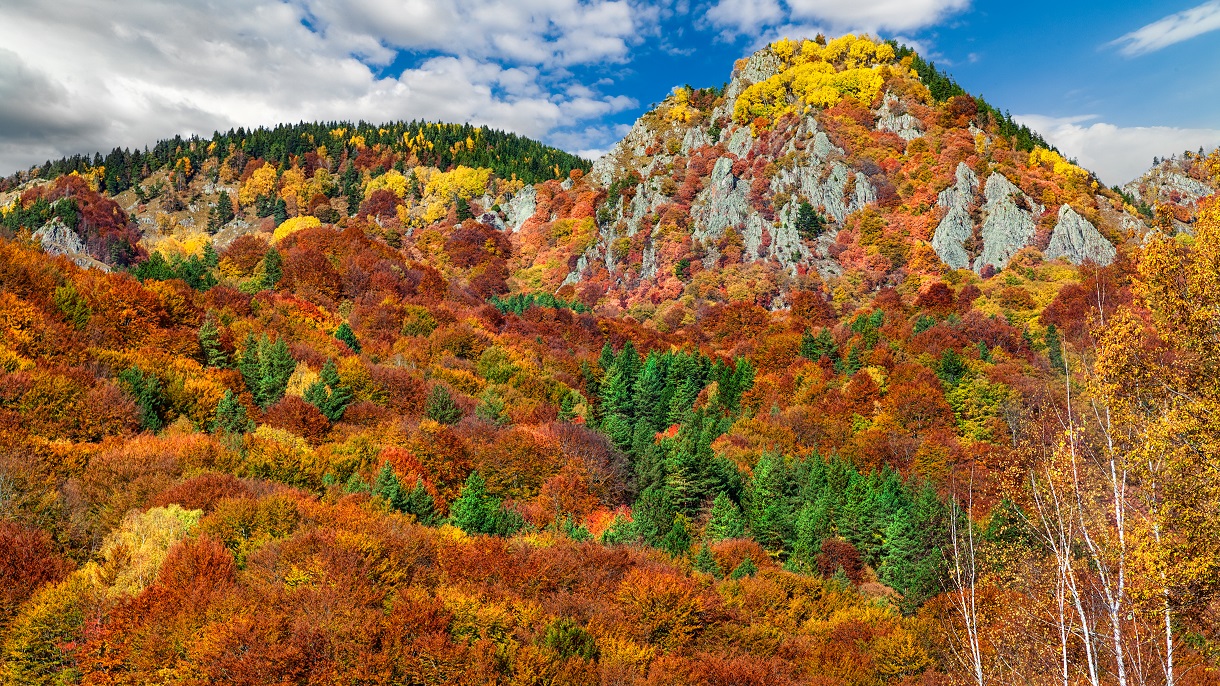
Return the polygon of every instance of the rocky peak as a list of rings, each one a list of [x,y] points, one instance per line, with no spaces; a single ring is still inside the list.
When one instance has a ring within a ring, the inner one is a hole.
[[[1116,250],[1113,244],[1102,235],[1092,223],[1078,213],[1069,205],[1064,204],[1059,210],[1057,222],[1044,255],[1048,259],[1064,258],[1077,265],[1090,261],[1104,266],[1112,263],[1116,255]]]

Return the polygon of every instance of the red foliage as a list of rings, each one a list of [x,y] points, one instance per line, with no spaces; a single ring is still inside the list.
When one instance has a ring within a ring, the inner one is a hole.
[[[4,623],[16,609],[18,605],[33,594],[39,586],[60,580],[72,569],[72,564],[58,555],[50,536],[45,531],[25,527],[10,521],[0,521],[0,626]]]
[[[243,497],[249,495],[249,489],[236,477],[230,474],[209,472],[196,476],[163,491],[152,498],[149,502],[149,507],[158,507],[176,503],[185,509],[201,509],[210,512],[221,499]]]
[[[330,422],[315,406],[296,396],[287,396],[267,409],[263,419],[264,423],[270,426],[288,431],[304,438],[312,444],[317,445],[330,429]]]
[[[840,539],[826,538],[822,543],[820,551],[816,558],[816,564],[820,573],[824,576],[832,576],[841,568],[847,577],[854,583],[860,583],[863,579],[864,564],[859,552],[851,543]]]

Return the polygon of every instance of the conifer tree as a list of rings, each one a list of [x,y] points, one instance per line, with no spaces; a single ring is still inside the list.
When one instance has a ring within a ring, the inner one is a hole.
[[[650,433],[655,433],[665,428],[668,417],[668,407],[663,407],[662,403],[666,382],[659,355],[653,353],[648,355],[645,363],[636,379],[633,390],[633,413],[638,426],[645,427]]]
[[[750,557],[746,556],[739,565],[730,572],[729,578],[733,580],[738,580],[749,577],[753,577],[758,571],[757,567]]]
[[[217,267],[219,263],[219,257],[214,248],[211,241],[207,241],[204,245],[202,253],[202,264],[211,270]]]
[[[398,480],[392,465],[387,461],[383,465],[377,476],[372,488],[373,495],[380,497],[393,509],[399,511],[405,511],[407,503],[407,495]]]
[[[198,339],[203,356],[203,362],[207,367],[225,368],[228,364],[227,356],[221,347],[219,330],[211,316],[207,316],[204,321],[198,333]]]
[[[353,472],[349,477],[344,487],[344,493],[370,493],[371,489],[358,472]]]
[[[339,421],[352,399],[352,392],[341,382],[334,360],[328,360],[321,371],[319,379],[308,387],[303,396],[306,401],[314,405],[325,416],[332,422]]]
[[[487,492],[486,483],[478,471],[474,471],[468,477],[457,498],[450,507],[450,519],[453,524],[470,534],[483,533],[495,533],[497,528],[497,516],[501,505],[499,500]]]
[[[283,275],[282,266],[282,257],[275,247],[271,247],[267,252],[263,261],[263,279],[260,285],[265,290],[269,290],[274,289],[281,279]]]
[[[140,420],[141,428],[154,432],[160,430],[164,424],[161,416],[165,409],[166,401],[163,395],[160,380],[155,374],[147,373],[136,367],[132,367],[119,374],[118,378],[124,382],[135,399],[140,411]]]
[[[428,396],[425,407],[425,417],[442,424],[456,424],[462,417],[462,412],[446,389],[438,384],[433,387]]]
[[[1048,324],[1044,336],[1045,344],[1047,348],[1049,361],[1052,369],[1061,373],[1065,374],[1067,371],[1066,363],[1063,355],[1062,342],[1057,330],[1054,324]]]
[[[783,458],[771,453],[764,453],[755,468],[748,491],[748,504],[746,510],[747,525],[752,536],[765,547],[772,550],[783,549],[787,540],[791,538],[791,515],[785,495],[785,487],[786,471]]]
[[[227,390],[218,405],[212,424],[212,431],[233,435],[238,435],[248,431],[252,428],[252,424],[248,418],[245,407],[241,404],[231,390]]]
[[[361,352],[361,347],[356,336],[350,326],[347,322],[342,322],[334,333],[334,337],[348,346],[349,349],[358,354]]]
[[[417,478],[416,484],[406,498],[405,511],[415,516],[419,523],[425,525],[432,525],[436,522],[435,502],[424,486],[422,479]]]
[[[719,565],[708,546],[702,544],[693,561],[693,566],[695,570],[704,573],[709,574],[715,577],[721,577],[723,573]]]
[[[741,538],[745,536],[745,523],[739,508],[725,493],[718,493],[714,499],[708,523],[705,529],[704,537],[709,541]]]
[[[284,395],[288,382],[296,367],[296,362],[289,351],[285,339],[277,338],[273,344],[264,339],[259,344],[259,393],[255,396],[260,405],[265,408],[279,401]]]

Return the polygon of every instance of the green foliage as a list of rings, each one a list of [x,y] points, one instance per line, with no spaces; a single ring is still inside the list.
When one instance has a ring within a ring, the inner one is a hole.
[[[225,394],[218,405],[212,425],[212,431],[233,435],[239,435],[251,430],[253,426],[247,415],[246,409],[238,400],[231,390],[226,390]]]
[[[20,202],[0,214],[0,236],[11,238],[24,228],[32,232],[36,231],[49,222],[57,218],[69,229],[75,230],[78,224],[79,208],[74,200],[66,198],[51,202],[40,197],[23,207]]]
[[[221,346],[219,330],[213,318],[209,316],[204,319],[197,336],[205,366],[225,369],[228,365],[228,357]]]
[[[168,407],[168,403],[162,391],[160,379],[152,373],[146,373],[135,366],[120,373],[118,377],[126,386],[139,407],[141,428],[154,432],[160,430],[164,425],[163,415]]]
[[[458,497],[452,504],[450,510],[450,520],[454,525],[471,534],[490,534],[509,535],[521,529],[525,525],[519,513],[504,508],[501,500],[486,491],[486,482],[476,470],[470,474]]]
[[[693,561],[694,570],[717,577],[723,576],[723,572],[711,551],[706,545],[701,545]]]
[[[499,393],[493,388],[489,388],[481,394],[475,412],[478,417],[498,426],[504,426],[510,423],[510,419],[507,414],[505,401]],[[567,421],[561,416],[561,421]],[[561,415],[563,414],[561,406]]]
[[[347,322],[342,322],[333,334],[336,339],[347,345],[349,349],[358,354],[361,352],[361,346],[355,334]]]
[[[282,278],[283,274],[282,267],[282,256],[275,247],[271,247],[267,252],[262,261],[263,276],[262,283],[259,285],[265,290],[270,290],[275,288]]]
[[[738,506],[725,493],[718,493],[713,502],[709,520],[705,528],[704,537],[709,541],[740,538],[745,537],[745,522]]]
[[[66,321],[78,330],[83,330],[89,321],[92,311],[85,299],[80,295],[71,281],[65,281],[64,285],[55,289],[53,300],[55,305],[64,316]]]
[[[968,368],[964,359],[956,350],[950,349],[946,349],[942,354],[937,364],[936,373],[943,383],[949,386],[955,386],[961,381],[968,371]]]
[[[408,494],[403,488],[396,476],[393,466],[387,461],[383,465],[372,486],[371,493],[385,502],[388,507],[398,511],[406,511],[408,504]]]
[[[833,362],[837,361],[839,354],[838,347],[835,343],[829,329],[823,327],[816,336],[807,329],[803,334],[799,354],[809,360],[818,361],[824,357]]]
[[[462,411],[452,398],[449,392],[440,384],[433,386],[427,399],[424,413],[427,418],[442,424],[456,424],[462,417]]]
[[[455,196],[456,214],[457,221],[460,222],[473,218],[474,216],[471,210],[469,202],[460,196]]]
[[[247,336],[244,348],[239,358],[238,367],[248,388],[256,401],[261,407],[266,408],[278,401],[283,397],[288,381],[296,367],[296,362],[289,352],[286,342],[282,337],[273,342],[265,334],[256,340],[252,333]]]
[[[310,385],[306,390],[303,397],[308,402],[314,405],[330,422],[335,422],[340,419],[353,398],[351,391],[342,383],[333,360],[328,360],[320,373],[319,380]]]
[[[405,507],[406,512],[415,516],[419,523],[425,525],[432,525],[436,523],[437,518],[434,499],[426,489],[422,480],[417,478],[416,484],[406,498]]]
[[[232,220],[235,216],[234,206],[230,197],[227,191],[222,191],[219,196],[216,204],[209,213],[208,228],[209,233],[215,233]]]
[[[548,293],[530,294],[519,293],[505,298],[493,295],[487,302],[504,314],[512,313],[519,315],[532,308],[537,307],[556,309],[568,309],[578,313],[587,313],[591,311],[589,307],[578,301],[566,301]]]
[[[541,644],[554,651],[563,659],[578,657],[588,661],[596,661],[600,654],[594,637],[582,627],[571,619],[564,617],[556,620],[547,626]]]
[[[817,212],[809,202],[803,200],[798,207],[795,222],[795,227],[799,236],[806,240],[813,240],[817,238],[824,232],[827,222],[824,216]]]
[[[371,493],[372,489],[363,479],[358,472],[352,472],[344,486],[344,492],[349,494],[360,493]]]
[[[611,524],[603,533],[599,542],[604,545],[613,545],[625,543],[636,540],[637,536],[634,525],[634,522],[627,519],[621,514],[616,514]]]
[[[917,335],[935,326],[937,320],[933,317],[922,313],[917,319],[913,326],[913,334]]]
[[[745,578],[754,576],[758,571],[757,567],[750,557],[746,556],[739,565],[730,572],[729,578],[733,580],[739,580]]]
[[[1048,324],[1047,328],[1044,335],[1044,340],[1047,350],[1049,361],[1052,369],[1062,374],[1067,374],[1067,369],[1066,362],[1063,354],[1062,341],[1054,324]]]
[[[154,252],[148,259],[133,268],[132,273],[139,281],[180,279],[193,289],[200,291],[206,291],[217,284],[217,280],[210,268],[199,256],[192,255],[185,259],[177,255],[167,261],[160,252]]]

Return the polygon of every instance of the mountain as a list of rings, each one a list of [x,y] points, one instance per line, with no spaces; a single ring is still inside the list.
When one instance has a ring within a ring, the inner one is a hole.
[[[6,179],[0,197],[0,684],[142,683],[581,684],[822,684],[826,686],[1065,683],[1211,684],[1220,648],[1220,426],[1220,200],[1200,195],[1220,182],[1220,154],[1169,160],[1128,189],[1108,189],[990,104],[972,97],[916,54],[893,44],[848,35],[834,40],[780,41],[740,62],[725,89],[677,89],[604,158],[592,163],[505,133],[448,124],[302,124],[159,142],[153,149],[65,159]]]

